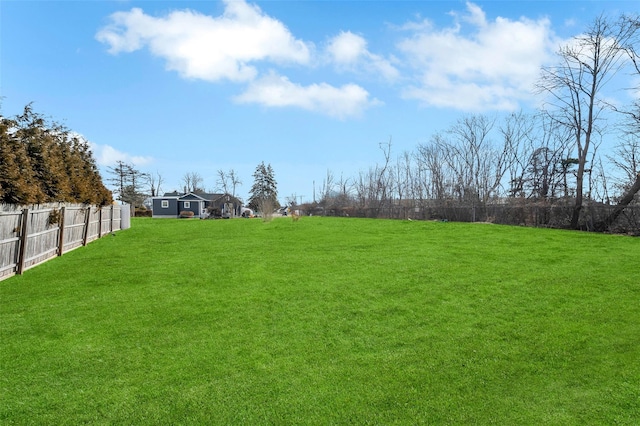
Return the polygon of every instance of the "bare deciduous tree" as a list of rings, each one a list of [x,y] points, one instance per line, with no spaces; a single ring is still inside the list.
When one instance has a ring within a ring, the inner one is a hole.
[[[325,205],[329,202],[332,197],[334,190],[334,175],[331,170],[327,170],[325,179],[323,179],[321,191],[321,199],[320,203]]]
[[[419,171],[421,184],[418,191],[422,199],[430,199],[442,202],[446,199],[448,195],[446,190],[448,186],[447,182],[451,182],[451,178],[448,174],[448,170],[445,166],[444,154],[444,149],[446,145],[442,143],[440,135],[435,135],[432,139],[431,143],[419,145],[416,156]]]
[[[161,189],[163,183],[163,179],[162,175],[158,172],[154,173],[147,174],[148,178],[149,190],[151,197],[155,197],[160,195]]]
[[[237,172],[233,169],[231,169],[227,174],[228,179],[230,184],[231,194],[234,197],[236,197],[236,193],[237,187],[242,185],[242,182]]]
[[[217,177],[216,184],[218,189],[224,193],[230,193],[229,189],[229,185],[227,175],[223,170],[219,169],[216,173],[217,173]]]
[[[194,193],[203,191],[202,182],[203,184],[203,179],[201,175],[197,172],[188,172],[183,175],[182,181],[184,185],[184,192],[192,192]]]
[[[221,192],[231,194],[234,198],[236,195],[236,190],[238,186],[243,185],[236,171],[232,169],[226,172],[221,169],[217,170],[217,189],[223,191]]]
[[[507,116],[504,123],[500,126],[499,131],[502,136],[505,153],[506,171],[508,175],[508,195],[511,197],[525,197],[524,189],[525,183],[526,159],[530,157],[533,143],[532,138],[535,122],[534,118],[519,112]]]
[[[613,151],[614,155],[607,157],[618,169],[623,171],[623,177],[618,181],[617,185],[622,192],[617,204],[608,217],[604,219],[602,223],[598,224],[597,230],[603,231],[609,228],[617,219],[628,205],[632,203],[636,195],[640,190],[640,138],[630,132],[624,141],[618,144]]]
[[[577,155],[576,188],[575,201],[570,226],[577,229],[583,204],[584,179],[586,170],[586,164],[591,154],[593,137],[598,131],[603,112],[611,106],[601,96],[603,89],[624,64],[626,58],[622,47],[627,45],[630,37],[634,34],[620,21],[614,22],[602,15],[594,20],[584,33],[573,38],[571,43],[561,48],[558,53],[559,65],[542,68],[542,74],[537,86],[540,92],[550,95],[548,106],[550,116],[571,131]]]

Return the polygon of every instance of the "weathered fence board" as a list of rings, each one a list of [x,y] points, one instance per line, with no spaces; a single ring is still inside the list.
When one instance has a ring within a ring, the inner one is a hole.
[[[64,213],[64,224],[63,251],[64,252],[74,249],[83,245],[83,240],[86,222],[86,207],[66,207]]]
[[[56,255],[56,251],[58,244],[58,233],[59,229],[57,220],[53,223],[51,217],[55,218],[55,213],[53,208],[48,209],[32,210],[26,209],[28,218],[27,222],[27,226],[24,255],[22,259],[22,270],[25,270],[39,263],[41,263]]]
[[[71,250],[84,245],[101,237],[121,229],[121,206],[117,205],[101,207],[82,205],[69,205],[57,204],[53,205],[23,207],[0,205],[0,280],[19,274],[28,269]]]
[[[11,212],[0,212],[0,280],[15,273],[17,266],[18,252],[20,244],[20,229],[22,211],[13,211]]]

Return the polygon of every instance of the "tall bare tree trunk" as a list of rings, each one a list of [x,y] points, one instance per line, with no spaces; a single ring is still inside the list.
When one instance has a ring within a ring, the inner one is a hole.
[[[624,195],[611,213],[603,221],[596,223],[596,231],[602,232],[610,228],[615,222],[623,211],[633,200],[636,194],[640,189],[640,173],[637,173],[636,179],[634,183]]]
[[[583,201],[583,188],[585,167],[591,148],[592,136],[599,131],[597,124],[602,119],[601,114],[611,104],[600,99],[601,90],[625,64],[624,52],[622,48],[634,35],[637,28],[622,21],[612,22],[601,14],[583,34],[574,38],[571,43],[561,48],[559,52],[560,62],[557,66],[544,68],[538,87],[541,91],[551,95],[549,103],[557,113],[553,115],[558,123],[573,131],[578,152],[578,168],[576,176],[576,196],[570,226],[573,230],[578,228]]]

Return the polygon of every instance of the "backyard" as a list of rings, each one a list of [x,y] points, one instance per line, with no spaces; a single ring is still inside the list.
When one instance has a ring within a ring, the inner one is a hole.
[[[103,238],[0,283],[0,424],[389,424],[636,424],[640,416],[640,239],[623,236],[483,224],[304,217],[297,222],[282,217],[266,223],[258,219],[210,220],[135,218],[130,229]]]

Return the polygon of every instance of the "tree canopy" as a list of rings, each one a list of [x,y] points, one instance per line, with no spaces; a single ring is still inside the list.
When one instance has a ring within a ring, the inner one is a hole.
[[[250,191],[249,206],[251,209],[265,213],[272,213],[264,210],[268,208],[279,208],[279,203],[277,197],[277,181],[276,183],[274,172],[270,164],[266,165],[262,161],[253,173],[254,181],[253,185]]]
[[[39,114],[33,111],[31,103],[24,108],[23,114],[8,118],[0,115],[0,202],[4,203],[24,205],[51,202],[65,202],[104,205],[112,203],[112,194],[104,185],[88,142],[81,136],[74,133],[60,124],[48,121]]]

